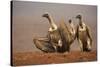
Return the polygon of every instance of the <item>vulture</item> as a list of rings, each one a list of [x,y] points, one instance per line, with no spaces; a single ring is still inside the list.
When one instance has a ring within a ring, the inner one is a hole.
[[[57,48],[58,46],[61,47],[62,46],[62,42],[59,31],[57,26],[54,22],[53,18],[52,17],[49,13],[46,13],[41,16],[44,17],[48,19],[50,26],[49,30],[48,31],[47,36],[44,38],[40,38],[36,39],[36,38],[33,40],[36,47],[42,51],[45,52],[57,52]]]
[[[92,43],[92,37],[91,36],[89,27],[82,21],[82,16],[81,15],[77,15],[76,18],[77,19],[79,20],[79,24],[77,26],[77,40],[78,40],[81,51],[87,51],[85,52],[91,51]]]
[[[69,19],[68,23],[70,24],[65,24],[64,21],[61,22],[59,28],[61,36],[62,42],[62,47],[59,47],[58,45],[58,52],[67,52],[65,51],[69,52],[70,51],[70,47],[71,45],[74,41],[76,37],[76,30],[73,23],[71,19]]]

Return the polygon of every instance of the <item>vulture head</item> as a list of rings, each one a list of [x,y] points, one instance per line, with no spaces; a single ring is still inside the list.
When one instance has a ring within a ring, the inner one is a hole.
[[[82,19],[82,16],[81,15],[77,15],[76,18],[78,19]]]
[[[78,15],[77,14],[76,19],[79,19],[79,25],[82,26],[82,15]]]
[[[69,23],[73,22],[71,21],[73,20],[69,19]]]
[[[42,17],[44,17],[49,18],[49,14],[47,13],[43,14]]]

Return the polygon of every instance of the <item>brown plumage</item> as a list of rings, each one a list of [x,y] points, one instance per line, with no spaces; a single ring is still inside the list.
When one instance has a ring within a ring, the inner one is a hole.
[[[49,21],[50,27],[48,31],[47,36],[46,38],[40,38],[34,39],[34,42],[36,47],[44,52],[53,52],[57,51],[57,46],[62,46],[61,42],[61,38],[59,33],[57,25],[54,23],[53,19],[50,14],[46,13],[45,15],[44,13],[42,17],[44,17],[48,19]],[[41,41],[41,39],[42,39],[42,40]]]
[[[46,18],[49,20],[50,28],[49,28],[47,37],[50,41],[51,45],[55,48],[56,51],[58,46],[61,47],[62,46],[61,41],[62,41],[61,38],[59,30],[52,17],[49,13],[47,13],[42,16]]]
[[[56,25],[53,19],[50,14],[47,13],[43,14],[42,18],[43,17],[44,17],[48,19],[50,26],[49,31],[48,29],[47,37],[45,38],[40,38],[34,39],[35,46],[39,49],[44,52],[62,52],[60,53],[65,52],[70,50],[70,46],[74,41],[76,37],[76,31],[72,22],[71,21],[70,19],[69,22],[69,28],[68,25],[67,25],[63,22],[61,22],[59,27]]]
[[[80,47],[81,51],[91,51],[92,43],[92,38],[89,31],[90,31],[90,30],[86,24],[82,22],[82,16],[81,15],[77,15],[76,18],[79,19],[79,23],[77,27],[77,37]]]
[[[49,38],[45,38],[43,37],[41,38],[34,38],[33,43],[34,41],[35,46],[42,51],[47,53],[50,52],[48,53],[55,52],[55,49],[54,48],[50,43],[48,39]]]
[[[59,47],[58,51],[61,52],[70,51],[70,46],[74,41],[76,37],[76,31],[72,22],[71,21],[70,19],[69,22],[69,28],[68,25],[64,23],[64,21],[61,22],[59,28],[61,36],[62,42],[62,47],[60,48],[59,46],[58,49]]]

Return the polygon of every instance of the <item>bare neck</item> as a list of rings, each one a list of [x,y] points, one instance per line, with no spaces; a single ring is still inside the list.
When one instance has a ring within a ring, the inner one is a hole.
[[[79,25],[82,26],[82,19],[79,19]]]
[[[74,25],[73,23],[70,23],[71,29],[71,34],[75,34],[75,30]]]
[[[51,28],[54,29],[56,25],[54,22],[53,18],[50,16],[48,16],[48,18]]]

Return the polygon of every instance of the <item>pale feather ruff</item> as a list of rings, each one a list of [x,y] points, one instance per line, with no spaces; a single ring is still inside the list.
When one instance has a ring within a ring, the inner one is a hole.
[[[54,29],[53,29],[50,27],[48,31],[52,32],[56,30],[57,30],[57,26],[54,24],[53,23]]]

